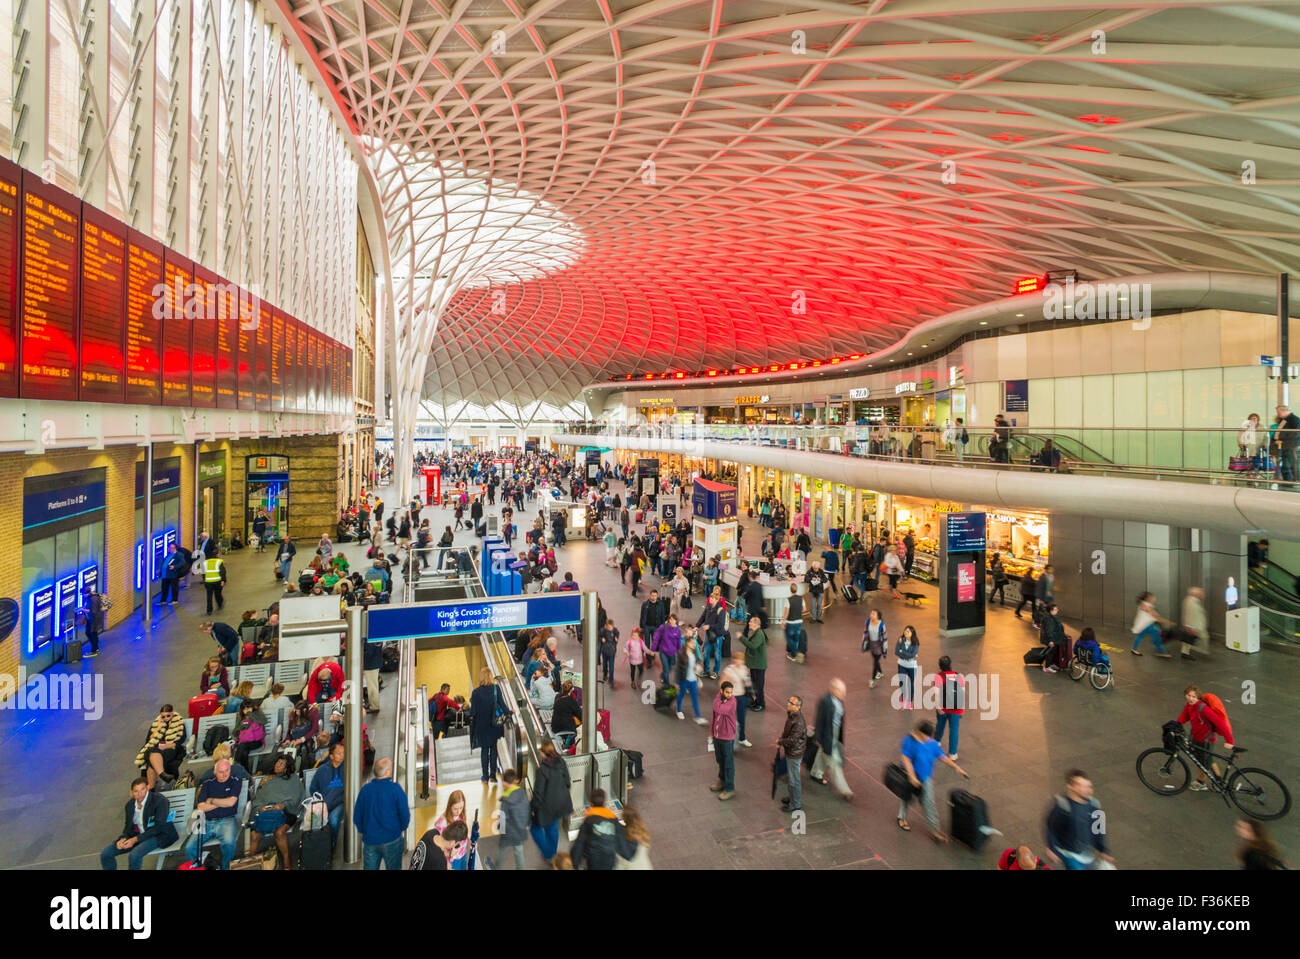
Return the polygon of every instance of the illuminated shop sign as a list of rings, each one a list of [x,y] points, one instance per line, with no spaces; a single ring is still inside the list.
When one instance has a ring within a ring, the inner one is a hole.
[[[869,388],[854,388],[849,391],[849,396],[851,400],[860,400],[867,399],[870,394]]]

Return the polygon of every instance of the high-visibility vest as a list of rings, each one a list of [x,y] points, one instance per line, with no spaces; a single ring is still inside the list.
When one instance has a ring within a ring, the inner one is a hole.
[[[223,563],[220,558],[210,558],[205,561],[204,566],[204,583],[220,582],[222,578],[222,569]]]

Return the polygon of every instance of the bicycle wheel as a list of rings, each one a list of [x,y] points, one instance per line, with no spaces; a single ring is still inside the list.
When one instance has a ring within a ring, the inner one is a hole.
[[[1069,668],[1069,672],[1071,679],[1077,681],[1081,680],[1085,673],[1089,671],[1089,667],[1084,664],[1080,659],[1076,658],[1071,660]]]
[[[1094,666],[1090,671],[1090,681],[1093,687],[1098,690],[1104,690],[1112,686],[1114,681],[1112,672],[1107,668],[1103,666]]]
[[[1185,760],[1178,753],[1162,748],[1153,748],[1145,751],[1139,755],[1136,765],[1138,775],[1143,784],[1152,791],[1162,796],[1174,796],[1186,790],[1190,781],[1190,771]]]
[[[1235,770],[1226,782],[1228,794],[1236,806],[1245,814],[1258,820],[1273,820],[1283,817],[1290,810],[1291,798],[1285,785],[1275,775],[1258,768],[1248,767]]]

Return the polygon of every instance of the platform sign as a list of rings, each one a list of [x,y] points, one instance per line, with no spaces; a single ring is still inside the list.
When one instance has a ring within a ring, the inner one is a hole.
[[[550,626],[573,625],[581,622],[581,593],[570,593],[539,596],[513,596],[494,599],[458,600],[416,604],[376,606],[367,609],[367,642],[379,642],[400,639],[460,635]]]

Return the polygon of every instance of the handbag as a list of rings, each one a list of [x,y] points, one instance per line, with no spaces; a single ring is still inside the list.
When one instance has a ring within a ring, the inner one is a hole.
[[[693,608],[693,605],[689,595],[683,595],[683,596],[680,602],[680,608],[689,609]]]
[[[901,800],[910,800],[916,793],[916,789],[912,785],[905,769],[898,763],[891,762],[885,766],[884,783],[887,789]]]

